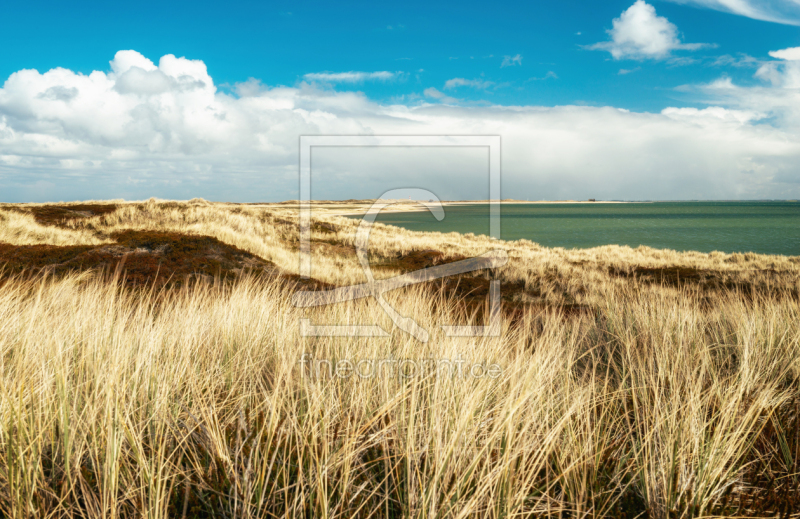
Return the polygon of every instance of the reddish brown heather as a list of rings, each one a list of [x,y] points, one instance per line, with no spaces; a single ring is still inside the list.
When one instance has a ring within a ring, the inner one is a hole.
[[[62,246],[40,245],[16,246],[0,243],[0,264],[5,264],[5,274],[32,273],[47,273],[57,275],[86,270],[123,271],[126,284],[130,286],[180,286],[189,278],[193,276],[209,279],[216,278],[227,279],[239,276],[246,271],[259,272],[273,272],[275,267],[272,263],[208,236],[197,236],[155,231],[140,231],[128,230],[111,234],[116,244],[96,246]]]
[[[109,214],[113,212],[118,208],[118,204],[72,204],[68,205],[15,206],[10,206],[15,210],[25,213],[29,213],[33,215],[37,223],[62,227],[67,227],[66,223],[70,220],[87,218],[95,216]]]

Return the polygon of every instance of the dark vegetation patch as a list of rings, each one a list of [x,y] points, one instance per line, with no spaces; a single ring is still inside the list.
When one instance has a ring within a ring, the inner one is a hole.
[[[310,227],[312,248],[319,243],[336,246],[340,245],[353,251],[353,246],[347,244],[338,238],[337,234],[340,230],[336,225],[326,222],[312,221]],[[290,220],[282,218],[270,217],[266,215],[262,217],[262,221],[270,224],[280,231],[279,233],[288,245],[296,249],[299,247],[300,238],[299,225],[299,220]]]
[[[721,290],[734,291],[745,295],[756,293],[764,295],[783,295],[776,287],[787,287],[787,275],[794,277],[794,272],[784,272],[773,269],[763,269],[747,271],[736,271],[732,272],[681,266],[649,267],[635,266],[628,269],[613,267],[609,267],[609,272],[612,276],[635,279],[640,282],[681,288],[686,287],[697,288],[704,292],[715,292]],[[799,294],[795,288],[786,292],[795,297]],[[748,279],[741,276],[746,272],[754,275]]]
[[[311,226],[311,230],[325,234],[336,233],[338,230],[336,226],[330,223],[326,222],[313,222]]]
[[[576,316],[584,314],[592,315],[596,312],[593,307],[570,302],[572,298],[565,294],[565,300],[559,303],[545,301],[542,294],[535,288],[527,287],[523,281],[515,281],[501,280],[500,290],[501,302],[501,310],[505,318],[514,323],[522,321],[528,313],[547,310],[560,312],[564,317]],[[489,297],[492,278],[490,272],[479,272],[475,274],[467,274],[445,278],[423,284],[432,290],[440,292],[445,300],[454,300],[462,304],[467,314],[472,315],[479,321],[485,321],[489,307]]]
[[[66,227],[66,222],[73,219],[82,219],[114,212],[119,207],[115,204],[79,204],[75,205],[54,205],[32,206],[26,207],[12,206],[11,208],[19,212],[32,214],[38,224],[61,227]]]
[[[357,258],[357,254],[355,246],[336,241],[329,241],[313,240],[311,243],[311,251],[312,257],[319,257],[323,256],[332,257],[349,258],[353,259]],[[298,244],[297,250],[299,250],[299,242]]]
[[[622,277],[636,278],[642,281],[662,283],[671,286],[679,286],[683,284],[694,284],[701,283],[709,279],[720,279],[718,272],[690,267],[671,266],[667,267],[655,267],[653,268],[636,266],[629,270],[611,267],[611,274]]]
[[[422,284],[429,289],[442,294],[444,300],[455,300],[460,302],[468,315],[474,315],[478,321],[484,319],[489,308],[488,303],[492,276],[491,271],[485,270],[455,276],[451,276]],[[529,302],[543,296],[535,287],[526,287],[526,282],[502,280],[500,292],[502,303],[502,310],[505,316],[513,321],[521,320],[527,311],[550,309],[561,311],[566,316],[593,313],[593,309],[589,306],[566,302],[557,305],[543,302]],[[409,252],[381,262],[372,268],[401,270],[405,273],[463,260],[468,258],[461,255],[446,256],[440,251],[430,249]]]
[[[713,512],[725,516],[751,516],[788,518],[800,511],[800,430],[800,397],[795,396],[774,410],[771,416],[764,412],[761,418],[765,426],[757,436],[753,445],[754,454],[752,463],[747,464],[742,476],[745,483],[739,492],[732,492],[730,487],[721,499],[722,503]],[[787,382],[791,388],[796,388],[799,381],[795,379]],[[776,450],[775,445],[780,445],[780,450]]]
[[[425,250],[412,251],[404,254],[399,252],[394,258],[388,258],[375,263],[372,268],[381,269],[389,269],[400,270],[404,272],[410,272],[421,269],[462,260],[467,258],[465,256],[457,255],[445,256],[442,252],[435,250],[429,249]]]
[[[281,272],[279,277],[282,281],[286,282],[290,289],[297,290],[326,290],[335,288],[336,286],[330,283],[312,278],[304,278],[297,274]]]
[[[0,243],[0,265],[4,265],[3,275],[26,273],[35,274],[49,273],[58,276],[73,272],[93,269],[123,273],[126,286],[181,286],[191,277],[228,279],[239,277],[246,271],[256,273],[277,272],[273,264],[254,255],[211,237],[164,232],[126,230],[111,235],[117,243],[92,246],[56,246],[46,245],[14,246]]]

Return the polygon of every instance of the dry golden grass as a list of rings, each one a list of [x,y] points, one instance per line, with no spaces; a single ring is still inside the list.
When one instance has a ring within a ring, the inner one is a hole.
[[[500,338],[445,338],[438,324],[479,324],[460,301],[420,285],[386,295],[391,304],[432,332],[424,345],[397,329],[374,302],[364,300],[307,311],[292,307],[290,285],[261,277],[159,291],[123,288],[112,278],[84,271],[59,278],[5,278],[0,297],[0,511],[11,517],[556,517],[800,517],[800,341],[797,258],[754,255],[703,254],[614,247],[575,251],[542,248],[529,242],[505,243],[482,237],[411,232],[376,225],[371,256],[394,273],[393,260],[411,250],[437,249],[454,258],[504,247],[512,258],[501,279],[526,287],[516,295],[528,310],[504,320]],[[33,206],[3,208],[18,230],[0,230],[6,243],[101,243],[121,229],[144,229],[208,235],[269,260],[289,272],[297,272],[297,214],[288,207],[162,202],[125,203],[109,214],[71,219],[48,235],[30,216],[13,220]],[[305,357],[319,360],[448,359],[502,367],[499,378],[446,376],[313,377],[299,361]],[[364,280],[352,249],[355,221],[327,215],[313,231],[314,277],[337,284]],[[298,319],[311,316],[316,323],[379,324],[391,333],[387,339],[300,337]],[[679,268],[685,273],[701,271],[716,283],[651,278],[647,268]],[[591,311],[566,316],[559,304],[590,305]]]

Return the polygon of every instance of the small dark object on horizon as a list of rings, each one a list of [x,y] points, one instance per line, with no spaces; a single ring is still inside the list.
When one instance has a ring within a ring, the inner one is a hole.
[[[587,200],[590,202],[594,202],[597,200],[593,198],[591,198]]]

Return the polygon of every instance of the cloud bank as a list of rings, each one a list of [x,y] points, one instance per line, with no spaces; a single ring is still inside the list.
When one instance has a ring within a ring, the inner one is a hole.
[[[525,199],[602,198],[611,199],[800,198],[800,96],[796,87],[800,72],[800,61],[771,61],[757,72],[763,85],[744,89],[727,80],[688,88],[709,104],[708,108],[668,108],[659,113],[637,113],[612,107],[464,106],[434,88],[426,89],[427,101],[412,105],[378,103],[357,92],[343,92],[303,81],[294,87],[266,86],[254,80],[237,85],[232,93],[219,92],[202,61],[166,55],[156,64],[135,51],[119,51],[106,70],[85,75],[61,67],[43,73],[23,69],[10,76],[0,90],[0,198],[4,201],[36,201],[123,197],[140,199],[155,196],[184,199],[200,196],[213,200],[274,201],[297,197],[298,136],[306,134],[486,134],[503,136],[503,196]],[[431,156],[424,160],[396,151],[389,159],[344,154],[316,157],[313,196],[376,197],[386,188],[425,187],[445,198],[486,198],[485,181],[456,159]]]

